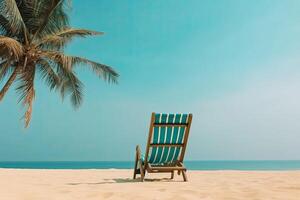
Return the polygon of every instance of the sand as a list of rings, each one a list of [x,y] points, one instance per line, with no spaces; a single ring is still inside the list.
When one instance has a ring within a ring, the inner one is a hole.
[[[128,199],[132,200],[139,199],[186,199],[191,200],[195,199],[212,200],[242,200],[246,199],[253,200],[300,200],[300,171],[196,171],[188,171],[189,182],[181,182],[183,177],[176,175],[174,180],[169,180],[170,174],[147,174],[145,182],[141,182],[132,180],[132,170],[41,170],[19,169],[0,169],[0,200],[42,200],[46,199],[63,200],[76,200],[80,199],[89,200],[95,199],[99,200],[104,199]]]

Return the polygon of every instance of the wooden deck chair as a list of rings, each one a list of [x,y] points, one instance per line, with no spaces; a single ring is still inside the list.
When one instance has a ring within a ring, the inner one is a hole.
[[[175,178],[174,177],[174,171],[177,171],[179,176],[181,172],[182,173],[184,181],[187,181],[186,170],[187,170],[183,164],[184,157],[187,145],[190,128],[192,120],[192,114],[162,114],[152,113],[150,126],[148,140],[146,148],[146,153],[144,157],[142,154],[139,146],[137,144],[133,179],[135,179],[137,174],[141,174],[141,181],[143,181],[145,176],[146,172],[151,173],[160,173],[162,172],[171,173],[171,179]]]

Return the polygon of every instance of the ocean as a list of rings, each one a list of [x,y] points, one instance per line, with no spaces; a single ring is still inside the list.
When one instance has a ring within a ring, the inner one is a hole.
[[[300,170],[300,160],[282,161],[277,160],[257,161],[242,161],[235,160],[233,161],[186,161],[185,164],[188,170]],[[133,162],[129,161],[65,161],[37,162],[33,161],[29,162],[25,161],[19,161],[13,162],[9,161],[5,162],[0,160],[0,168],[6,168],[29,169],[113,169],[111,168],[120,169],[132,169],[134,164]]]

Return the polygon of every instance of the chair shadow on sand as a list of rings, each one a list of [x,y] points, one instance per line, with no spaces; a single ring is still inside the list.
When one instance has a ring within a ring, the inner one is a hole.
[[[130,183],[141,183],[141,182],[140,178],[136,179],[124,178],[116,178],[114,179],[104,179],[104,181],[100,182],[87,182],[69,183],[65,184],[68,185],[94,185],[109,184],[113,184]],[[162,178],[160,179],[144,179],[145,182],[178,182],[168,178]]]

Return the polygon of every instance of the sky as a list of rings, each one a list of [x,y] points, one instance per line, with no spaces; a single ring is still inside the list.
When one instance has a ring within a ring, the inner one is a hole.
[[[72,27],[83,28],[106,32],[103,36],[74,40],[66,50],[66,54],[79,55],[112,66],[120,74],[119,85],[108,84],[98,78],[90,70],[80,69],[76,72],[84,85],[84,98],[82,106],[78,110],[73,109],[68,98],[63,101],[56,92],[49,90],[41,80],[36,80],[36,95],[30,127],[26,130],[21,119],[24,112],[15,92],[12,88],[0,104],[0,161],[134,161],[135,147],[138,143],[145,149],[151,112],[182,113],[193,113],[193,120],[185,160],[288,160],[299,159],[300,131],[300,1],[296,0],[184,0],[170,0],[158,1],[136,0],[92,0],[86,1],[74,0],[70,14]]]

